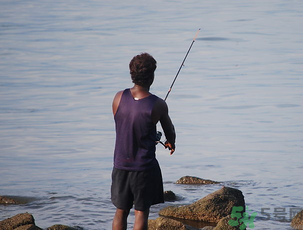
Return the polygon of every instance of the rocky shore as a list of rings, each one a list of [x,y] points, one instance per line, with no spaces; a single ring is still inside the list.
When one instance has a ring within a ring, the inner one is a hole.
[[[149,220],[149,230],[232,230],[245,229],[248,223],[244,221],[240,221],[241,217],[245,217],[245,202],[244,197],[241,191],[237,189],[223,186],[222,188],[212,193],[189,205],[177,206],[169,206],[164,208],[159,211],[159,217],[154,220]],[[42,230],[40,227],[36,226],[34,218],[30,213],[21,213],[10,218],[0,221],[0,230]],[[199,184],[203,185],[208,184],[218,184],[219,182],[203,179],[196,177],[185,176],[179,179],[175,184]],[[301,211],[292,219],[291,226],[295,229],[303,229],[303,211]],[[17,205],[21,202],[13,198],[0,196],[0,205]],[[72,227],[56,224],[46,229],[47,230],[83,230],[79,227]],[[164,194],[166,201],[173,201],[179,198],[171,191],[166,191]],[[187,224],[190,221],[209,223],[209,226],[201,228],[197,228]]]
[[[36,226],[34,218],[30,213],[22,213],[9,218],[4,220],[0,222],[0,230],[41,230],[43,229],[37,226]],[[81,228],[75,228],[63,225],[54,225],[50,227],[45,230],[81,230]]]
[[[22,213],[20,214],[19,214],[7,219],[0,222],[0,230],[42,230],[40,227],[36,226],[34,218],[31,214],[27,213]],[[49,230],[80,230],[80,228],[73,228],[68,226],[60,225],[54,225],[46,229]]]

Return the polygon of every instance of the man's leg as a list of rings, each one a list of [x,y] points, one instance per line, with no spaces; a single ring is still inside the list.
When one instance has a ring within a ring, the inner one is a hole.
[[[135,217],[134,230],[147,230],[148,228],[148,223],[149,209],[145,211],[141,211],[135,210]]]
[[[125,210],[119,209],[117,207],[116,212],[113,221],[112,226],[112,230],[126,230],[127,228],[127,218],[129,214],[129,210]]]

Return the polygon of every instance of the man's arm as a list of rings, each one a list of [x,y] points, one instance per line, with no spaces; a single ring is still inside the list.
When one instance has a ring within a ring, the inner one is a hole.
[[[112,104],[112,109],[114,116],[116,113],[118,108],[123,92],[124,91],[121,91],[117,93],[114,98]]]
[[[159,121],[160,121],[162,128],[166,137],[167,141],[165,144],[165,146],[169,148],[171,150],[170,154],[173,154],[175,150],[175,142],[176,136],[174,126],[170,118],[168,113],[168,109],[167,105],[165,101],[159,98],[154,107],[152,117],[155,124]]]

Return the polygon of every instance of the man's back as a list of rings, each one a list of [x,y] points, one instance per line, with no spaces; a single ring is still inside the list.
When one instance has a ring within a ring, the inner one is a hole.
[[[126,89],[121,96],[120,102],[114,117],[116,126],[116,142],[114,160],[114,167],[120,169],[136,171],[142,171],[147,170],[153,167],[157,164],[155,157],[156,127],[156,126],[152,119],[152,113],[154,106],[158,99],[158,97],[151,94],[148,96],[139,100],[135,100],[132,95],[130,89]]]

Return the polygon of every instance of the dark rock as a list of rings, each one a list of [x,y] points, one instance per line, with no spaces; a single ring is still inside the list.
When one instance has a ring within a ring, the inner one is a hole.
[[[148,225],[148,230],[199,230],[190,226],[185,225],[182,223],[178,221],[172,219],[161,217],[158,218],[154,220],[149,220]]]
[[[78,230],[81,228],[75,228],[63,225],[54,225],[46,229],[49,230]]]
[[[241,191],[237,189],[226,187],[221,188],[223,189],[218,190],[191,204],[179,207],[174,206],[170,206],[160,210],[159,215],[167,217],[171,217],[181,219],[193,220],[209,222],[218,223],[220,219],[221,219],[231,214],[233,206],[243,206],[243,212],[245,212],[245,204],[244,197]]]
[[[21,204],[26,204],[35,200],[37,199],[33,197],[11,196],[0,196],[0,205],[4,205]]]
[[[35,225],[34,217],[31,214],[27,213],[21,213],[23,214],[19,214],[7,219],[0,221],[0,230],[42,230],[42,229]],[[82,228],[78,227],[71,227],[63,225],[54,225],[46,229],[49,230],[83,230]]]
[[[298,213],[296,215],[292,220],[291,223],[291,227],[293,227],[295,229],[303,229],[303,210]]]
[[[177,179],[176,184],[217,184],[221,182],[218,182],[210,180],[200,178],[191,176],[183,176],[185,177],[181,177],[178,181]]]
[[[220,220],[217,225],[213,230],[239,230],[241,226],[244,224],[242,223],[241,225],[235,226],[231,226],[228,222],[230,219],[231,221],[231,216],[229,215],[225,217]],[[242,230],[246,229],[244,225],[244,228],[241,228]]]
[[[170,191],[165,191],[164,194],[164,200],[167,201],[176,201],[177,198],[174,192]]]
[[[14,229],[15,230],[40,230],[42,229],[33,224],[29,224],[31,225],[24,225]]]
[[[15,200],[8,197],[2,196],[0,196],[0,204],[4,205],[11,204],[17,204],[17,202]]]
[[[22,230],[41,230],[39,227],[35,226],[35,222],[33,217],[31,214],[27,213],[21,213],[23,214],[19,214],[12,217],[4,220],[0,222],[0,230],[17,230],[15,229]]]

